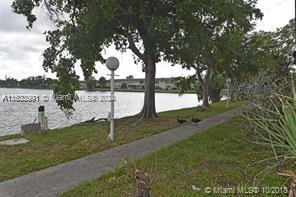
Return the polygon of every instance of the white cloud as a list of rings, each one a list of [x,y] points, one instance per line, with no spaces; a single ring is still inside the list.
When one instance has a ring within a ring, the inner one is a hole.
[[[257,30],[273,31],[285,25],[289,22],[289,20],[295,17],[295,9],[294,11],[295,6],[294,5],[295,1],[293,0],[259,0],[258,2],[258,6],[264,14],[263,20],[258,22],[257,25]]]

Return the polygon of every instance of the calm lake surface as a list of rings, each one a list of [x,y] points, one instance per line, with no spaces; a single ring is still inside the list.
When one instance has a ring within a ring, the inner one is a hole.
[[[105,101],[110,94],[110,92],[93,91],[94,92],[84,91],[77,91],[78,97],[100,98],[99,101],[93,102],[85,101],[88,99],[81,100],[80,102],[76,102],[74,106],[76,110],[69,120],[63,112],[62,112],[54,101],[47,99],[52,97],[52,90],[21,89],[14,89],[0,88],[0,136],[19,133],[21,129],[21,124],[32,123],[37,116],[38,106],[43,105],[45,106],[45,112],[48,119],[48,124],[51,129],[69,126],[80,122],[88,120],[94,117],[99,118],[106,118],[109,110],[110,112],[110,102]],[[144,99],[144,93],[140,92],[116,92],[115,95],[116,100],[115,105],[115,117],[118,118],[134,115],[140,112]],[[178,94],[160,93],[156,93],[156,108],[157,112],[192,107],[196,106],[198,102],[196,94],[186,94],[180,97]],[[12,95],[16,95],[36,97],[40,98],[35,102],[12,102],[7,98]]]

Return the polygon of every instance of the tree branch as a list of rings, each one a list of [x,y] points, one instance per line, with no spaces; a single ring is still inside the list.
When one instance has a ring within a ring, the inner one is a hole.
[[[207,71],[206,72],[205,80],[208,81],[210,79],[211,73],[211,67],[208,67]]]
[[[136,46],[130,34],[128,33],[127,32],[126,36],[128,40],[129,46],[128,48],[136,55],[142,60],[144,61],[144,54],[140,52],[140,51]]]
[[[129,44],[128,48],[138,57],[142,60],[144,61],[145,57],[143,53],[142,54],[138,48],[137,48],[133,39],[131,35],[128,31],[128,30],[121,28],[117,28],[117,33],[123,35],[127,40]]]
[[[193,68],[196,70],[196,74],[201,84],[204,85],[204,81],[201,75],[201,72],[198,65],[197,66],[193,66]]]

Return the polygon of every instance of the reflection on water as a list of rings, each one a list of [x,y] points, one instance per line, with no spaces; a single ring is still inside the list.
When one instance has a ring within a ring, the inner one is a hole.
[[[60,110],[55,102],[44,102],[44,98],[38,102],[14,103],[5,102],[1,99],[0,104],[0,135],[19,133],[21,124],[32,123],[36,117],[37,113],[37,109],[39,105],[44,105],[46,114],[48,118],[50,128],[56,128],[68,126],[80,122],[91,119],[92,117],[101,118],[106,118],[111,105],[107,102],[77,102],[74,106],[76,110],[70,120],[67,118],[64,113]],[[117,118],[134,115],[140,112],[143,104],[144,97],[144,93],[138,92],[116,92],[115,95],[116,99],[115,106],[115,117]],[[187,94],[180,97],[178,94],[156,93],[156,108],[157,112],[196,106],[197,104],[197,97],[193,94]],[[52,90],[11,89],[0,88],[0,99],[3,95],[16,94],[24,94],[37,95],[43,98],[41,95],[52,95]],[[110,95],[110,93],[98,91],[93,92],[83,91],[79,91],[76,93],[80,96],[94,96],[101,97]]]

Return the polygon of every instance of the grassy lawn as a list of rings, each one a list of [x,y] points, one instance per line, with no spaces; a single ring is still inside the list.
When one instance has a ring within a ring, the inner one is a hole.
[[[235,117],[221,125],[213,127],[203,132],[194,135],[186,139],[159,151],[155,154],[149,155],[137,161],[133,164],[129,163],[125,165],[121,164],[115,172],[106,174],[94,181],[86,182],[61,195],[65,197],[86,196],[131,196],[135,195],[136,185],[134,178],[135,167],[143,174],[147,173],[150,177],[154,177],[151,187],[152,196],[206,196],[205,187],[215,188],[221,188],[252,187],[254,182],[259,184],[260,192],[257,196],[286,196],[282,193],[281,195],[277,193],[272,194],[267,192],[277,192],[276,188],[287,186],[290,182],[285,178],[278,176],[275,170],[271,169],[267,172],[255,177],[268,166],[272,166],[274,161],[259,163],[257,162],[261,160],[272,157],[271,150],[254,143],[256,138],[251,130],[246,129],[246,123],[240,117]],[[246,193],[241,194],[236,193],[229,196],[254,196]],[[223,196],[225,195],[209,193],[208,196]],[[287,164],[283,167],[293,170],[290,164]],[[202,190],[193,190],[193,185]]]
[[[159,113],[159,117],[153,120],[147,119],[142,120],[135,117],[129,117],[120,119],[116,121],[116,141],[111,144],[107,141],[108,129],[107,123],[100,123],[76,126],[54,130],[46,134],[26,136],[30,141],[28,144],[13,146],[6,146],[0,145],[0,181],[2,181],[26,174],[38,170],[42,169],[75,159],[110,148],[116,146],[158,133],[165,131],[165,130],[179,126],[176,122],[176,116],[179,115],[183,118],[190,118],[192,115],[202,119],[228,111],[225,108],[225,102],[222,102],[211,105],[213,106],[207,111],[203,112],[197,112],[195,108],[191,108],[165,112]],[[240,103],[231,103],[229,110],[240,107]],[[9,139],[21,136],[18,135],[14,135],[12,136],[0,137],[0,140]]]

